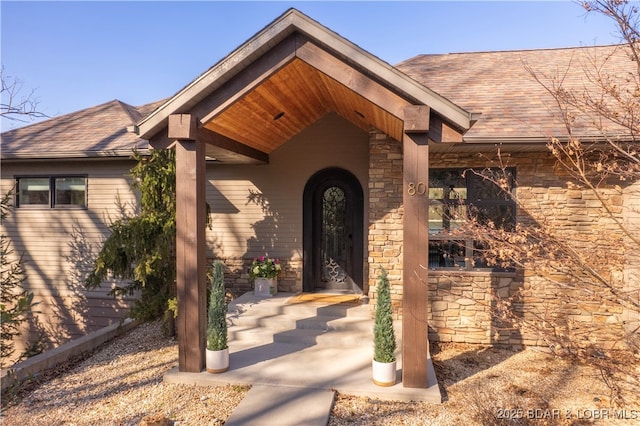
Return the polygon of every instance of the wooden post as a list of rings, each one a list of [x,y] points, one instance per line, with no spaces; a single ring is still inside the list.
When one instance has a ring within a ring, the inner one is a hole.
[[[428,298],[428,171],[428,138],[429,108],[424,106],[407,107],[405,115],[403,142],[403,205],[404,209],[403,230],[403,335],[402,339],[403,373],[403,386],[410,388],[427,388],[428,332],[427,318]]]
[[[176,327],[178,336],[179,364],[179,372],[201,372],[205,366],[206,330],[206,276],[205,272],[206,254],[205,231],[206,222],[205,185],[205,151],[203,142],[189,139],[195,134],[195,121],[190,115],[175,115],[169,117],[169,137],[177,140],[176,145],[176,254],[178,315]]]

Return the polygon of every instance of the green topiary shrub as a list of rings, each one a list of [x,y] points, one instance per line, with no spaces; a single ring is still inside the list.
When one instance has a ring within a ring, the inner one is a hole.
[[[395,361],[396,340],[393,325],[393,315],[389,283],[386,270],[382,269],[377,286],[377,298],[374,327],[374,360],[378,362],[389,363]]]
[[[226,315],[227,311],[225,298],[224,275],[224,267],[222,261],[216,261],[213,266],[212,288],[210,294],[208,310],[207,343],[207,349],[216,351],[228,348]]]

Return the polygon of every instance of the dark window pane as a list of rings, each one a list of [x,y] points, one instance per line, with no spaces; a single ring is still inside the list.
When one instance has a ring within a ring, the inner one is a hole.
[[[440,268],[453,267],[464,268],[466,264],[465,253],[465,245],[464,241],[453,241],[429,240],[429,258],[428,260],[429,268]]]
[[[513,189],[514,185],[513,171],[510,169],[504,170],[495,170],[491,169],[476,173],[472,172],[468,172],[469,180],[469,196],[472,202],[480,200],[482,201],[497,200],[511,200],[510,194]]]
[[[50,192],[49,188],[50,182],[49,178],[20,178],[18,181],[18,200],[19,206],[35,205],[44,206],[48,206],[50,203],[49,196]]]
[[[515,227],[515,206],[511,204],[486,204],[484,205],[476,205],[472,208],[472,212],[482,224],[486,225],[492,223],[496,229],[504,229],[511,232]]]
[[[462,170],[452,170],[430,169],[429,174],[429,199],[450,199],[463,200],[467,198],[467,190],[465,178],[462,176],[463,172]]]
[[[474,242],[473,263],[473,268],[490,269],[497,272],[505,272],[514,271],[515,269],[505,264],[505,259],[497,259],[494,251],[489,250],[489,246],[484,242],[477,241]]]
[[[86,179],[83,177],[59,177],[55,179],[55,193],[54,204],[57,206],[67,205],[72,206],[79,206],[86,207]]]
[[[435,240],[445,238],[448,232],[462,227],[469,217],[473,217],[483,224],[493,224],[497,229],[515,230],[516,216],[516,205],[511,195],[515,185],[515,168],[474,170],[466,169],[433,169],[429,170],[429,231],[433,236],[429,243],[429,268],[488,268],[500,270],[483,260],[479,246],[474,251],[472,239],[468,241],[468,252],[465,252],[465,241]]]

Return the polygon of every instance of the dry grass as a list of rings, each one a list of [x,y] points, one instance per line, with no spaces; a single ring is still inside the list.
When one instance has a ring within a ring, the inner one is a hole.
[[[466,345],[447,344],[434,347],[434,363],[445,402],[440,405],[380,401],[338,394],[329,425],[407,425],[568,424],[640,424],[640,400],[637,390],[640,365],[635,358],[620,359],[626,371],[633,371],[634,375],[610,377],[594,366],[580,364],[532,350],[520,352]],[[202,387],[163,383],[162,374],[177,364],[177,346],[175,342],[162,336],[160,323],[150,323],[133,330],[102,347],[86,359],[70,363],[50,373],[40,381],[28,384],[16,393],[3,395],[2,425],[139,425],[144,418],[162,419],[169,425],[223,424],[247,392],[247,387]],[[614,419],[624,414],[628,419]],[[594,420],[595,415],[606,418]]]
[[[354,425],[358,424],[377,425],[399,424],[404,425],[490,425],[499,424],[520,425],[533,424],[537,425],[618,424],[640,424],[640,397],[637,391],[640,363],[630,358],[627,371],[635,371],[635,378],[618,376],[615,380],[625,398],[622,406],[616,389],[611,389],[605,382],[599,368],[553,357],[536,350],[514,352],[507,350],[455,344],[436,345],[433,356],[436,373],[445,401],[440,405],[416,403],[381,402],[339,395],[329,425]],[[624,415],[627,419],[615,419]]]

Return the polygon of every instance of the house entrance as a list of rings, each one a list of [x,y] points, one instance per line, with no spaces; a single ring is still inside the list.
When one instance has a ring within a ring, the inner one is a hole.
[[[347,170],[336,168],[323,169],[311,177],[305,187],[303,198],[304,224],[304,253],[303,290],[308,293],[317,291],[362,293],[363,268],[363,191],[357,178]]]

